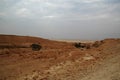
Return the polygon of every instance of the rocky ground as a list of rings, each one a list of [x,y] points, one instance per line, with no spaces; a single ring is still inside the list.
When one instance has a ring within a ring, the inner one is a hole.
[[[74,44],[75,43],[70,43],[57,41],[53,41],[45,39],[32,37],[22,36],[0,35],[0,80],[120,80],[120,39],[107,39],[100,41],[88,43],[85,43],[85,47],[80,47],[76,48]],[[42,46],[42,48],[38,51],[34,51],[30,46],[32,44],[38,44]],[[89,44],[89,49],[88,47]]]

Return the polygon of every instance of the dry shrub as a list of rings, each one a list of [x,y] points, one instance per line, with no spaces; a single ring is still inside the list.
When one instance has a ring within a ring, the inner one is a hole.
[[[32,44],[31,46],[33,51],[38,51],[43,47],[41,45],[37,44]]]
[[[83,48],[85,46],[81,43],[76,43],[73,45],[77,48]]]
[[[79,48],[90,49],[91,48],[91,44],[87,43],[76,43],[73,45],[77,48]]]

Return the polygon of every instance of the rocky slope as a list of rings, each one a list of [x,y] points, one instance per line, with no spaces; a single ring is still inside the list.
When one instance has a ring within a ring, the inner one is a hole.
[[[45,39],[33,37],[24,36],[4,35],[0,35],[0,80],[120,80],[120,54],[120,39],[107,39],[93,43],[87,43],[84,45],[91,45],[89,49],[85,48],[87,47],[81,48],[76,48],[73,43],[72,43],[53,41]],[[30,45],[34,43],[36,44],[40,44],[42,47],[39,51],[35,51],[31,49]],[[26,46],[24,47],[15,47],[9,48],[5,47],[3,48],[2,49],[3,45],[16,46]]]

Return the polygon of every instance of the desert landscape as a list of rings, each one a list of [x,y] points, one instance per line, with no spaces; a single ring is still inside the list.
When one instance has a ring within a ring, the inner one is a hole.
[[[120,80],[120,0],[0,0],[0,80]]]
[[[5,35],[0,35],[0,80],[120,80],[120,39],[107,39],[99,41],[87,42],[81,43],[83,42],[72,42],[56,41],[45,39],[33,37],[25,36]],[[38,47],[34,46],[31,46],[32,44],[36,45],[40,48],[39,49],[35,49]]]

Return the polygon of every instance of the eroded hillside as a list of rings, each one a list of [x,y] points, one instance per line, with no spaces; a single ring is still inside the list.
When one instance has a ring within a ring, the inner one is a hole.
[[[32,37],[20,36],[0,35],[0,80],[119,80],[120,78],[120,61],[120,39],[106,39],[104,40],[91,43],[80,44],[80,47],[76,47],[74,43],[72,43],[53,41],[45,39]],[[38,51],[34,51],[30,46],[32,44],[38,44],[42,46],[42,48]],[[11,47],[12,45],[12,48],[8,48]],[[10,47],[5,47],[8,46]]]

